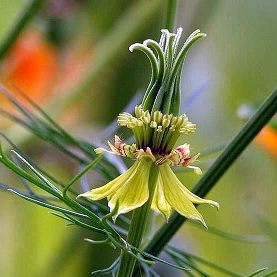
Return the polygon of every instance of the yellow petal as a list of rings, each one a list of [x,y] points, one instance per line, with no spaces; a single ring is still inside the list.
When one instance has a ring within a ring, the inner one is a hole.
[[[192,203],[197,204],[208,204],[219,209],[219,203],[215,202],[216,201],[201,198],[198,196],[194,194],[183,185],[179,180],[175,174],[168,165],[166,172],[167,172],[167,178],[168,178],[178,186],[181,191],[182,189],[182,193],[186,195],[186,196]]]
[[[187,218],[201,222],[205,227],[207,227],[204,220],[202,216],[197,210],[191,201],[188,197],[188,195],[176,181],[176,178],[173,179],[171,173],[172,171],[168,164],[163,164],[165,165],[162,165],[160,170],[162,179],[163,180],[164,190],[164,194],[167,201],[172,207],[175,210],[180,214]]]
[[[138,162],[135,162],[127,171],[122,174],[105,185],[82,194],[77,197],[86,197],[92,200],[99,200],[110,196],[114,193],[120,188],[131,178],[134,173],[136,169],[137,165]]]
[[[171,207],[167,201],[166,201],[163,189],[162,179],[160,174],[159,174],[156,186],[154,193],[153,199],[151,205],[151,207],[154,211],[159,212],[164,216],[167,221],[169,217],[171,212]]]
[[[148,183],[149,173],[152,161],[148,159],[143,158],[136,162],[136,168],[134,172],[130,178],[110,197],[108,204],[112,212],[116,208],[118,209],[114,219],[120,214],[125,213],[142,206],[148,199],[149,197]]]

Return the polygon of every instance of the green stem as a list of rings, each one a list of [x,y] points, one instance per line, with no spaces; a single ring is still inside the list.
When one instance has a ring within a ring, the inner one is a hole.
[[[102,156],[98,156],[81,171],[74,177],[72,178],[66,186],[63,191],[63,194],[64,198],[67,192],[73,184],[77,181],[88,171],[94,167],[99,163],[102,158]]]
[[[149,200],[142,207],[135,210],[133,214],[129,230],[127,239],[128,243],[137,248],[140,247],[150,214],[151,210],[150,209],[153,196],[159,171],[158,167],[153,163],[150,170],[149,179]],[[127,277],[132,276],[133,271],[137,260],[126,252],[121,254],[121,260],[120,267],[118,272],[117,277]]]
[[[27,24],[33,17],[37,12],[41,6],[43,1],[44,0],[31,0],[26,6],[22,13],[19,17],[15,24],[7,35],[0,47],[0,59],[2,59],[11,46],[23,29]]]
[[[177,0],[167,0],[165,12],[164,23],[164,27],[170,31],[173,31],[175,20],[176,8],[177,4]]]
[[[203,197],[214,187],[216,183],[224,174],[233,163],[246,148],[249,144],[261,130],[277,112],[277,88],[271,94],[264,102],[239,132],[216,160],[206,173],[200,180],[192,191],[199,196]],[[169,222],[161,227],[151,241],[146,247],[144,251],[153,255],[157,255],[159,254],[185,221],[187,219],[176,213],[174,213],[169,220]]]

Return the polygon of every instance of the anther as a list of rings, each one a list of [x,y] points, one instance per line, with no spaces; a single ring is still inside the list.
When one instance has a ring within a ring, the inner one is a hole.
[[[150,126],[152,128],[156,128],[157,126],[157,122],[153,121],[151,121]]]
[[[162,126],[160,125],[159,125],[156,130],[158,132],[162,132],[163,130]]]
[[[162,119],[163,115],[162,112],[158,111],[155,111],[153,117],[153,121],[154,121],[158,123],[160,123]]]

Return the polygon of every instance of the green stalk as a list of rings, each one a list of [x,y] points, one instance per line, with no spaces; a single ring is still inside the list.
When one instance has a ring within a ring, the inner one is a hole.
[[[164,21],[164,27],[170,31],[173,31],[175,20],[176,8],[177,4],[177,0],[167,0],[165,12]]]
[[[233,139],[219,156],[213,164],[193,189],[193,193],[197,194],[198,196],[203,197],[214,187],[216,183],[224,174],[233,163],[246,148],[249,144],[261,130],[277,112],[277,89],[275,89],[267,99],[263,103],[256,112]],[[187,219],[176,213],[174,213],[169,220],[169,222],[163,225],[156,233],[151,241],[146,247],[144,251],[153,255],[158,255],[186,220]],[[138,271],[135,272],[137,275]]]
[[[23,29],[27,24],[39,10],[44,0],[33,0],[28,3],[20,15],[18,19],[15,23],[11,30],[7,35],[3,42],[1,43],[0,50],[0,59],[2,59],[10,48]]]
[[[149,198],[147,202],[140,208],[139,208],[134,211],[129,229],[128,236],[127,240],[129,244],[137,248],[139,248],[141,244],[145,231],[149,217],[151,213],[151,204],[156,184],[159,171],[158,166],[152,163],[149,175]],[[131,277],[136,263],[136,259],[132,256],[126,252],[121,253],[121,261],[117,277]]]

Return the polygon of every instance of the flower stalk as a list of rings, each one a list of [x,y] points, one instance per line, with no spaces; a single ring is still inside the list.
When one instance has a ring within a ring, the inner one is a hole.
[[[137,209],[133,212],[132,218],[130,226],[128,233],[127,242],[136,248],[140,248],[144,235],[147,224],[149,220],[150,215],[151,211],[151,203],[153,198],[158,176],[159,172],[158,166],[152,163],[149,176],[149,200],[141,207]],[[136,263],[136,259],[132,256],[125,252],[121,253],[121,260],[119,269],[117,277],[122,277],[131,276],[134,269]]]

